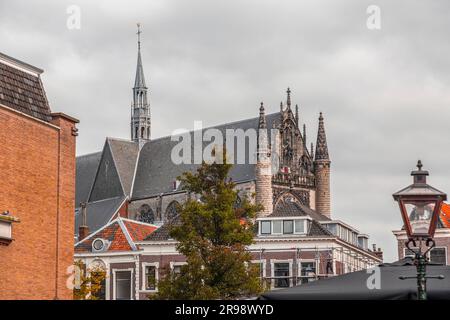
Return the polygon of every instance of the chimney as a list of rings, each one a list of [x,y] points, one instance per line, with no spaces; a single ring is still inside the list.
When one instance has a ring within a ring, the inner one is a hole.
[[[78,241],[80,241],[87,237],[89,234],[89,228],[87,225],[87,219],[86,212],[87,214],[86,204],[84,201],[82,204],[81,202],[81,207],[82,221],[80,227],[79,225],[78,237]]]
[[[374,252],[378,251],[376,249],[376,244],[372,244],[372,251]]]

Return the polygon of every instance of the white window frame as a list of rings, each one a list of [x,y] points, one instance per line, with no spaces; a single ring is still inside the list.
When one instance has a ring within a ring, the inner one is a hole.
[[[124,269],[112,269],[113,277],[113,300],[116,300],[116,295],[117,291],[116,284],[116,272],[125,271],[131,271],[130,288],[130,300],[134,300],[134,293],[132,289],[133,289],[133,284],[134,268],[126,268]]]
[[[273,220],[271,224],[271,234],[276,235],[283,235],[283,221],[285,220],[279,219],[275,220]],[[279,232],[275,233],[274,230],[274,222],[280,222],[281,228],[281,232]]]
[[[172,262],[171,260],[170,265],[170,271],[171,269],[172,273],[175,266],[180,266],[187,265],[187,262]]]
[[[159,271],[159,262],[144,262],[141,264],[142,270],[142,275],[141,288],[140,292],[149,293],[156,292],[158,291]],[[146,267],[151,266],[155,267],[155,289],[153,290],[148,290],[147,291],[146,286],[147,288]]]
[[[305,219],[294,219],[294,230],[293,234],[303,234],[303,235],[307,233],[307,226],[306,224],[307,220]],[[297,222],[303,222],[303,232],[297,232],[296,230],[296,226]]]
[[[259,235],[264,236],[271,235],[272,233],[272,224],[273,226],[272,220],[260,220],[259,231]],[[264,222],[269,222],[270,224],[270,233],[262,233],[262,223]]]
[[[283,219],[282,222],[282,234],[287,235],[291,235],[295,234],[295,219]],[[284,226],[286,221],[291,221],[292,223],[292,232],[290,233],[285,233],[285,229]]]
[[[276,290],[281,289],[285,289],[281,287],[275,287],[275,277],[274,273],[275,271],[274,267],[275,263],[289,263],[289,287],[292,287],[293,283],[292,279],[293,275],[293,269],[292,271],[293,263],[293,259],[270,259],[271,271],[271,289],[275,289]]]
[[[317,273],[318,269],[317,260],[313,259],[298,259],[297,266],[297,277],[302,278],[307,278],[307,276],[302,276],[301,273],[301,263],[314,263],[314,269],[315,267],[314,274],[315,272],[316,276],[318,275]]]

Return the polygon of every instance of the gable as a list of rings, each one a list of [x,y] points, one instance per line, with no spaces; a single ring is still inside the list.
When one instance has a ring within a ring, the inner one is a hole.
[[[125,194],[129,196],[131,192],[131,187],[135,170],[139,149],[138,143],[133,142],[124,140],[112,139],[108,139],[116,169]]]
[[[79,207],[81,202],[87,202],[89,197],[90,192],[95,179],[96,174],[102,155],[101,151],[96,153],[90,154],[77,157],[76,162],[76,176],[75,199],[75,207]]]
[[[109,140],[107,139],[105,144],[100,162],[98,168],[93,186],[89,198],[89,202],[97,201],[99,200],[117,197],[124,195],[124,192],[114,160],[111,150]]]

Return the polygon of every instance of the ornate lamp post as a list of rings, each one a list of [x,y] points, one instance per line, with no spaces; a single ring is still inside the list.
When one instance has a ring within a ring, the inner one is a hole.
[[[433,239],[441,208],[442,202],[447,199],[447,195],[431,186],[426,183],[426,176],[428,176],[428,171],[422,170],[422,164],[420,159],[417,164],[418,170],[412,171],[413,180],[413,184],[393,194],[394,199],[398,202],[408,240],[406,243],[406,247],[415,253],[415,262],[417,269],[417,277],[399,277],[403,280],[406,279],[417,278],[418,296],[418,300],[426,300],[426,282],[427,278],[433,278],[442,279],[444,276],[426,276],[427,253],[436,245]]]

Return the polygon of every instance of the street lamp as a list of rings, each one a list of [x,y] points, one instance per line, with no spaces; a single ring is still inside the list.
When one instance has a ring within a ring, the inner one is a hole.
[[[415,253],[415,262],[417,269],[417,277],[399,277],[403,280],[406,279],[417,278],[418,292],[418,300],[426,300],[426,278],[433,278],[442,279],[444,276],[426,276],[427,253],[436,245],[433,239],[439,216],[441,209],[442,202],[447,199],[447,195],[431,186],[426,183],[426,176],[428,176],[428,171],[422,170],[422,164],[420,159],[417,164],[418,170],[412,171],[413,180],[413,184],[393,194],[394,200],[398,202],[408,240],[406,243],[406,247]],[[427,249],[423,253],[422,250],[424,244]],[[420,244],[417,246],[417,240]]]

